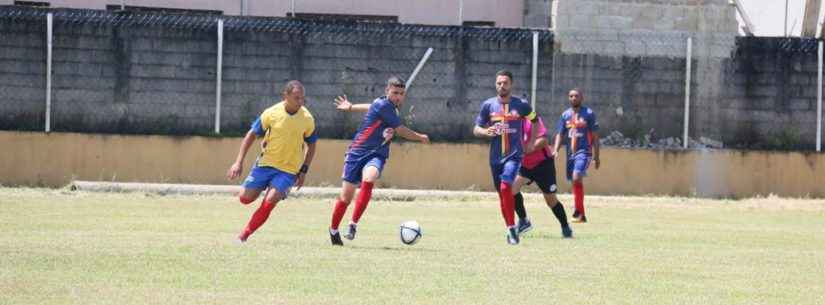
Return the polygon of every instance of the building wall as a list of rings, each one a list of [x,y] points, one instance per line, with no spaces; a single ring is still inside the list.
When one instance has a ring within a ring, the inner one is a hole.
[[[0,185],[33,185],[57,187],[68,184],[72,179],[101,181],[216,184],[231,184],[224,175],[234,159],[242,138],[226,138],[104,135],[96,134],[13,132],[0,131],[0,146],[4,147],[4,153],[0,155]],[[602,152],[602,168],[592,169],[586,183],[588,194],[663,195],[714,197],[746,197],[771,195],[825,197],[825,155],[790,152],[702,151],[660,151],[605,148]],[[457,190],[493,190],[487,162],[488,147],[484,144],[441,144],[393,143],[391,149],[391,156],[378,187]],[[320,139],[318,150],[307,179],[307,186],[339,186],[344,152],[350,141]],[[557,177],[561,192],[568,192],[570,185],[563,178],[562,166],[557,166]],[[257,149],[253,148],[246,158],[245,173],[247,173]],[[559,157],[556,164],[564,164],[564,157]]]
[[[295,13],[349,14],[356,15],[377,15],[398,16],[400,22],[405,23],[440,25],[460,25],[459,16],[459,0],[442,1],[438,0],[418,0],[414,1],[398,0],[295,0]],[[190,9],[215,10],[223,12],[227,15],[238,15],[284,17],[291,9],[289,0],[245,0],[248,6],[246,14],[241,14],[242,0],[223,1],[219,0],[201,0],[194,4],[190,1],[180,0],[125,0],[126,6],[139,6]],[[463,20],[468,21],[493,21],[498,27],[519,27],[523,25],[524,7],[522,1],[502,0],[469,0],[464,2]],[[121,0],[40,0],[40,2],[49,2],[53,7],[105,9],[107,5],[121,5]],[[14,0],[0,0],[0,5],[12,4]]]

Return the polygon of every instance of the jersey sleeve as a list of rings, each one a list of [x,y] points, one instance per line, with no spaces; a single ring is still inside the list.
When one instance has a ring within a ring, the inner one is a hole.
[[[566,134],[567,130],[566,122],[564,114],[563,113],[559,120],[556,127],[556,133],[561,135],[563,136]]]
[[[595,112],[588,108],[588,116],[587,123],[590,130],[590,131],[594,132],[598,132],[600,127],[596,118],[596,116]]]
[[[318,138],[316,133],[314,121],[310,123],[308,127],[304,133],[304,141],[307,143],[311,144],[316,142]]]
[[[480,111],[475,121],[476,126],[483,127],[488,127],[490,123],[490,113],[489,108],[487,103],[483,103]]]
[[[257,136],[261,137],[265,135],[265,130],[262,126],[262,121],[261,117],[259,117],[251,124],[250,131],[252,131]]]
[[[391,128],[396,128],[401,125],[401,121],[396,110],[397,108],[393,106],[390,102],[380,104],[378,110],[378,114],[382,121],[383,121]]]

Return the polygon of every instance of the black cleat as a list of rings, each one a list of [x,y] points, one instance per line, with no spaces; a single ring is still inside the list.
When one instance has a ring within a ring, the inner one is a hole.
[[[529,219],[527,218],[523,218],[525,219],[519,219],[518,222],[517,226],[518,234],[520,235],[525,233],[531,230],[532,229],[532,225]]]
[[[356,231],[357,231],[356,224],[352,223],[350,223],[348,227],[348,231],[346,235],[344,237],[348,239],[349,240],[353,240],[355,239]]]
[[[335,246],[343,246],[343,243],[339,232],[334,234],[330,232],[330,236],[331,244]]]
[[[506,237],[507,243],[511,245],[515,245],[519,244],[519,236],[516,228],[514,227],[508,229],[508,233]]]
[[[562,227],[562,234],[563,238],[573,238],[573,233],[572,229],[568,226],[564,226],[566,227]]]

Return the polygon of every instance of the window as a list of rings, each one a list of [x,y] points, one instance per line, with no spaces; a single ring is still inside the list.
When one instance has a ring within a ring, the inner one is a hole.
[[[296,13],[294,17],[298,19],[329,22],[359,22],[382,23],[398,23],[398,16],[374,15],[359,15],[337,14],[327,14],[305,13]],[[287,17],[292,17],[292,13],[287,13]]]
[[[126,5],[125,8],[126,11],[139,12],[157,12],[175,14],[194,14],[217,15],[221,15],[224,13],[222,11],[214,10],[185,9],[174,8],[156,7],[130,6]],[[121,10],[121,5],[107,5],[106,8],[107,10],[114,11]]]
[[[20,6],[39,7],[50,7],[50,3],[49,2],[31,1],[14,1],[14,5],[16,6]]]
[[[495,22],[493,21],[464,21],[462,25],[464,26],[479,27],[495,27]]]

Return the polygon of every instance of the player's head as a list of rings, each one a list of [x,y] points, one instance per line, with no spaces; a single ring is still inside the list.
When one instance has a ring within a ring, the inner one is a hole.
[[[568,97],[571,107],[576,108],[580,107],[584,98],[582,89],[577,88],[572,88],[568,93]]]
[[[288,81],[281,92],[283,99],[289,104],[301,106],[304,106],[305,102],[305,98],[304,87],[300,81],[292,80]]]
[[[506,70],[501,70],[496,73],[496,89],[498,96],[502,98],[506,98],[510,96],[512,87],[513,79],[513,75],[510,71]]]
[[[403,79],[397,76],[393,76],[388,79],[386,88],[385,93],[388,99],[395,104],[400,106],[404,102],[405,98],[406,83]]]

